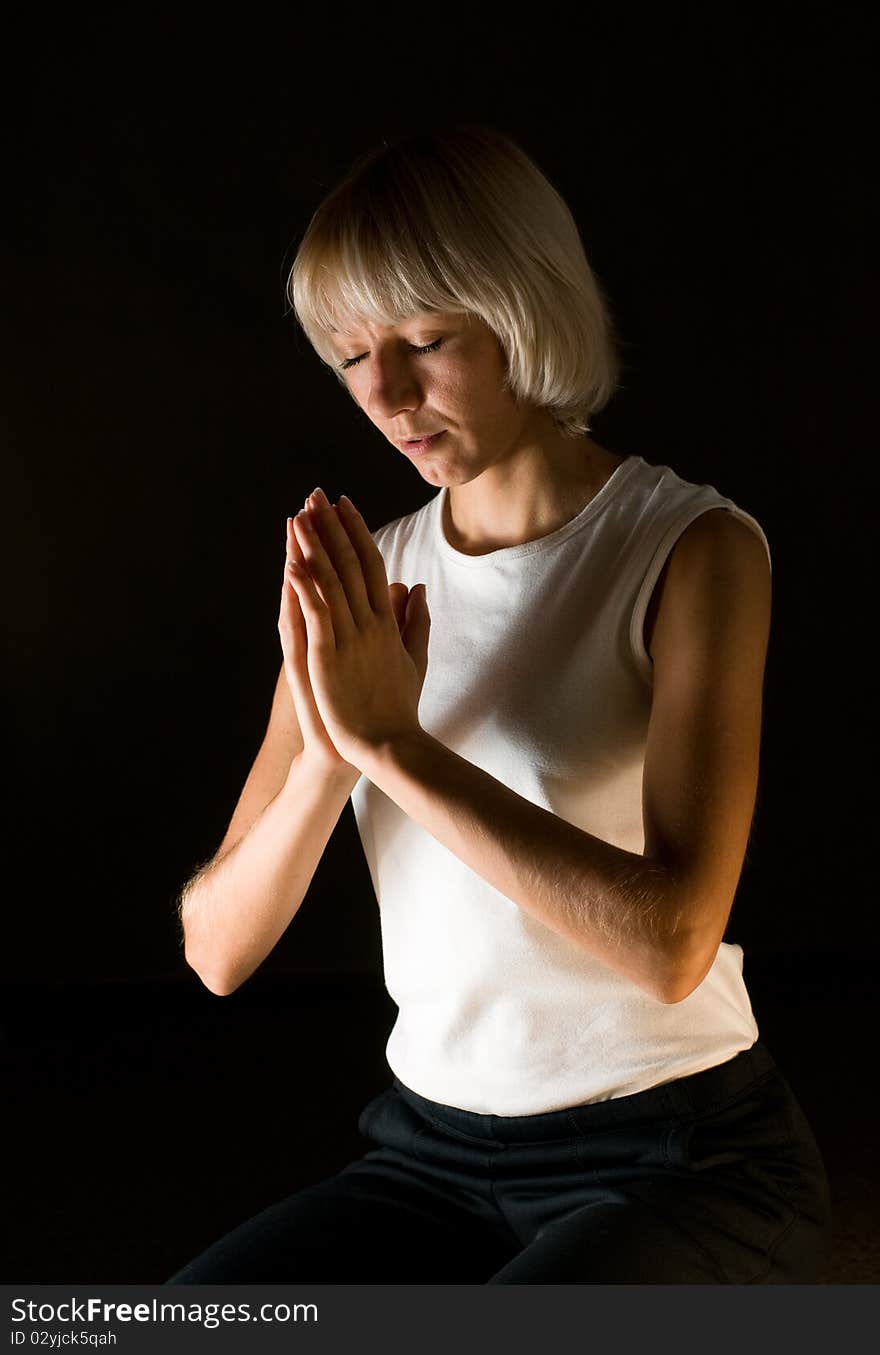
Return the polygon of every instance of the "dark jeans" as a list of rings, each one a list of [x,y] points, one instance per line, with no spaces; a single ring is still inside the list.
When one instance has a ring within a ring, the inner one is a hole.
[[[823,1160],[802,1108],[762,1042],[717,1067],[632,1095],[519,1118],[483,1115],[436,1103],[414,1093],[397,1079],[362,1110],[358,1130],[378,1146],[331,1177],[300,1190],[234,1229],[175,1274],[166,1284],[258,1282],[485,1284],[586,1284],[629,1283],[814,1284],[826,1258],[830,1232],[830,1199]]]

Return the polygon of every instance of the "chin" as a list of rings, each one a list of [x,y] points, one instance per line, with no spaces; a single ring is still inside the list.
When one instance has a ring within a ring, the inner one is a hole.
[[[429,483],[438,487],[450,487],[464,485],[476,478],[480,472],[440,462],[422,465],[417,467],[423,479]]]
[[[453,452],[442,455],[428,455],[422,460],[414,459],[412,465],[423,474],[430,477],[433,482],[454,485],[463,485],[477,478],[486,469],[484,465],[476,466],[472,463],[461,458]]]
[[[442,487],[451,483],[456,483],[455,478],[450,476],[447,468],[436,465],[417,465],[416,469],[418,473],[425,482],[438,487]]]

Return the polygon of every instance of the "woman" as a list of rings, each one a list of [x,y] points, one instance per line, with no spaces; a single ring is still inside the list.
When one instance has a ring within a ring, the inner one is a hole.
[[[567,206],[532,161],[501,133],[462,126],[385,145],[364,158],[316,212],[292,266],[290,297],[309,340],[369,419],[437,492],[424,507],[371,533],[353,503],[315,491],[289,526],[279,623],[284,659],[268,731],[219,855],[183,897],[187,957],[214,992],[229,992],[256,968],[294,915],[342,807],[350,794],[380,906],[386,986],[400,1010],[386,1048],[394,1081],[362,1111],[358,1128],[376,1146],[342,1170],[256,1215],[177,1273],[169,1283],[291,1280],[363,1283],[801,1283],[817,1279],[829,1234],[829,1200],[822,1158],[798,1102],[759,1036],[742,976],[742,948],[723,940],[747,846],[757,787],[763,678],[770,619],[770,552],[761,526],[727,497],[636,456],[620,457],[590,439],[588,419],[615,391],[619,368],[610,314]]]

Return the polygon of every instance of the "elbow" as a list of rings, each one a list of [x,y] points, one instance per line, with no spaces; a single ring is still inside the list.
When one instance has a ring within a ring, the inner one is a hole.
[[[230,995],[237,990],[240,985],[241,981],[222,974],[219,975],[210,971],[198,970],[193,966],[194,970],[204,987],[215,996],[222,997]]]
[[[230,995],[240,986],[241,978],[235,978],[230,974],[216,971],[193,955],[192,948],[184,947],[184,957],[188,966],[198,977],[204,986],[213,994],[220,997]]]
[[[679,946],[669,958],[662,977],[655,994],[664,1005],[674,1005],[684,1001],[694,993],[702,984],[713,964],[718,950],[717,943],[710,955],[704,946],[699,948],[692,943],[684,947]]]
[[[666,914],[668,921],[661,950],[662,956],[652,994],[667,1006],[683,1002],[700,987],[715,962],[731,905],[722,910],[715,900],[697,896],[691,891],[685,894],[680,883],[670,880],[670,896],[672,903]],[[724,920],[719,929],[719,920],[723,911]]]
[[[689,981],[678,978],[671,977],[667,984],[656,992],[655,996],[665,1005],[675,1005],[683,1001],[693,993],[703,980]]]
[[[202,983],[213,995],[221,997],[230,995],[240,986],[238,982],[196,971]]]
[[[698,976],[693,969],[684,969],[674,965],[669,965],[656,985],[654,991],[654,996],[665,1005],[675,1005],[687,999],[701,984],[706,971]]]
[[[191,917],[187,916],[181,906],[180,915],[183,938],[183,950],[185,963],[198,977],[206,988],[215,996],[228,996],[238,988],[247,975],[233,974],[228,968],[218,967],[216,953],[212,955],[209,948],[198,942],[198,932]]]

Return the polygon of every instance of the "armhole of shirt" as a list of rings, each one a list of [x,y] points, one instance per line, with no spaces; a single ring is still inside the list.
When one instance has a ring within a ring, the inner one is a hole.
[[[681,534],[698,517],[704,513],[719,508],[724,508],[752,528],[762,541],[768,556],[768,564],[772,573],[772,561],[768,540],[762,528],[755,518],[729,500],[719,496],[717,500],[707,500],[689,505],[673,522],[662,537],[653,555],[642,583],[637,594],[630,623],[630,647],[638,672],[649,685],[653,679],[653,662],[644,645],[644,621],[650,599],[664,564]]]

